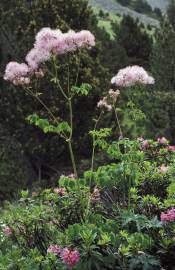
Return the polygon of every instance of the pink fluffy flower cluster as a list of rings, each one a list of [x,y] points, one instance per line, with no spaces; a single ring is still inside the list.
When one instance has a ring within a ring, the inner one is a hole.
[[[24,63],[20,64],[16,62],[12,62],[8,63],[5,72],[4,79],[11,82],[16,85],[22,85],[30,83],[30,76],[34,74],[38,77],[39,76],[43,76],[42,72],[39,68],[41,64],[47,61],[51,58],[52,54],[57,55],[61,55],[69,52],[73,52],[79,49],[85,48],[90,48],[95,45],[95,38],[93,34],[89,31],[83,30],[79,32],[75,32],[71,30],[66,33],[62,33],[59,29],[43,28],[36,34],[35,40],[34,47],[30,50],[25,59],[27,64]]]
[[[175,221],[175,208],[168,210],[166,213],[162,212],[161,215],[161,221],[164,222],[170,222]]]
[[[66,247],[62,249],[58,246],[56,245],[52,245],[47,249],[47,253],[52,253],[56,255],[59,255],[62,260],[66,265],[69,269],[71,269],[78,263],[80,259],[80,255],[78,251],[79,250],[73,250]]]
[[[129,66],[125,68],[120,70],[119,71],[116,76],[113,77],[111,81],[111,83],[117,85],[115,86],[124,87],[128,87],[132,86],[136,84],[143,84],[145,85],[150,84],[154,84],[155,82],[154,78],[148,75],[148,74],[144,69],[143,67],[137,66]]]
[[[28,84],[30,83],[30,79],[28,75],[29,75],[29,68],[27,64],[23,63],[19,64],[21,63],[13,62],[9,62],[6,67],[4,78],[6,80],[11,82],[15,85],[21,85]]]

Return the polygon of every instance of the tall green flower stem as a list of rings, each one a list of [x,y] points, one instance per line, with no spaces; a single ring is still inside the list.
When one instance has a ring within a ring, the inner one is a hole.
[[[85,221],[87,221],[89,214],[90,210],[91,196],[91,190],[90,192],[92,181],[92,174],[94,170],[94,163],[95,157],[96,141],[95,134],[93,134],[92,147],[93,147],[92,150],[91,165],[91,172],[89,184],[89,196],[88,200],[86,213],[85,216]],[[98,119],[95,120],[95,125],[93,131],[96,131],[97,129],[97,127],[100,121],[103,114],[103,112],[102,110],[98,118]]]
[[[64,90],[62,87],[58,78],[58,73],[56,59],[57,58],[53,57],[53,62],[55,74],[53,75],[50,71],[49,73],[53,76],[53,80],[57,87],[57,88],[62,94],[66,101],[68,105],[69,111],[69,118],[70,134],[68,135],[63,131],[60,133],[59,134],[66,142],[68,144],[68,148],[70,153],[70,156],[74,174],[77,179],[78,177],[78,176],[76,164],[72,146],[73,128],[73,112],[72,103],[73,95],[71,95],[70,90],[70,77],[69,64],[68,67],[68,90],[66,94]],[[50,116],[54,123],[59,124],[59,122],[57,118],[52,112],[50,108],[46,105],[40,97],[38,93],[33,92],[31,88],[29,87],[27,88],[25,88],[26,93],[31,96],[35,98],[43,107],[49,116]],[[79,183],[78,186],[79,188]]]
[[[72,103],[72,99],[73,98],[69,97],[68,102],[69,106],[70,122],[71,132],[70,130],[70,135],[67,141],[69,147],[70,155],[71,159],[74,172],[75,176],[78,177],[76,165],[75,159],[72,147],[72,143],[73,127],[73,116]]]
[[[78,178],[77,168],[76,165],[75,158],[72,146],[73,127],[73,117],[72,100],[73,96],[71,95],[70,90],[70,77],[69,62],[68,65],[68,84],[67,89],[68,87],[67,95],[61,85],[59,80],[58,77],[57,66],[56,59],[57,58],[53,57],[53,61],[55,72],[55,81],[58,88],[67,102],[68,103],[69,111],[70,130],[70,134],[68,138],[66,138],[66,142],[68,143],[69,153],[70,151],[70,156],[72,164],[75,177]]]
[[[24,89],[28,95],[29,95],[36,99],[43,107],[48,114],[52,119],[55,122],[53,123],[59,124],[58,120],[54,115],[47,105],[42,101],[38,94],[38,93],[31,92],[33,91],[29,88],[24,88]],[[66,140],[67,138],[65,133],[63,131],[62,134],[60,134],[61,137]]]
[[[115,107],[115,103],[113,103],[113,107],[115,114],[115,115],[117,122],[118,127],[119,129],[120,135],[123,139],[123,134],[120,123],[118,115],[116,105]]]
[[[91,172],[95,171],[94,170],[94,165],[95,153],[96,145],[95,140],[96,142],[95,138],[95,134],[93,134],[93,146],[92,150],[91,165]],[[100,121],[103,114],[103,112],[102,110],[97,120],[95,120],[95,124],[93,132],[94,131],[98,130],[97,129],[97,127]],[[91,182],[90,180],[90,184],[91,186]],[[91,179],[92,181],[92,176]]]

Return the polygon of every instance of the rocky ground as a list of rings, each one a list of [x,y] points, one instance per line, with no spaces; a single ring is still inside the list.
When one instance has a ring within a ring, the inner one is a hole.
[[[147,2],[153,7],[151,8],[156,8],[156,7],[161,9],[163,11],[161,12],[166,12],[167,6],[169,5],[170,1],[171,0],[147,0]]]

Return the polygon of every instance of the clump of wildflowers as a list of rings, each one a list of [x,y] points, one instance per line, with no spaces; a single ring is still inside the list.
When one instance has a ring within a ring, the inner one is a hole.
[[[39,65],[49,60],[50,59],[52,54],[59,55],[60,55],[80,49],[86,47],[91,47],[95,45],[95,38],[91,32],[84,30],[79,32],[75,32],[71,30],[66,33],[62,33],[59,29],[54,30],[49,28],[42,28],[38,33],[35,38],[35,41],[34,48],[30,51],[26,57],[26,60],[31,69],[35,70],[38,69]]]
[[[66,248],[63,249],[60,255],[63,261],[67,266],[70,270],[71,269],[78,263],[80,259],[80,255],[78,251],[79,250],[73,250],[66,247]]]
[[[3,228],[3,233],[7,236],[8,236],[12,235],[13,231],[12,230],[9,226],[5,226],[7,227]]]
[[[47,253],[51,253],[57,255],[59,255],[61,252],[61,248],[57,245],[50,245],[47,250]]]
[[[143,84],[145,85],[150,84],[154,84],[155,82],[154,78],[148,75],[148,74],[144,69],[143,67],[137,66],[129,66],[125,68],[120,70],[119,71],[116,76],[113,77],[111,81],[111,83],[121,87],[128,87],[132,86],[136,84]]]
[[[164,222],[170,222],[175,221],[175,208],[168,210],[166,213],[162,212],[161,215],[161,221]]]

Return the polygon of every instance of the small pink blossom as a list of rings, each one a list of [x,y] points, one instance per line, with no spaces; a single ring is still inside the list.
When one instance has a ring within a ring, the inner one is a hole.
[[[40,70],[35,71],[35,74],[36,78],[43,78],[44,76],[44,71],[43,73],[42,69],[38,69]]]
[[[67,176],[67,177],[71,179],[75,179],[76,178],[75,174],[72,173]]]
[[[168,166],[162,165],[159,170],[160,170],[160,172],[164,174],[168,172],[169,168]]]
[[[33,193],[32,191],[32,197],[35,197],[39,195],[39,192],[34,191]]]
[[[158,138],[157,140],[159,144],[163,144],[164,145],[168,144],[168,140],[164,137],[160,137],[162,138]]]
[[[104,98],[97,103],[97,107],[101,109],[104,109],[110,112],[111,110],[112,112],[112,105],[108,104],[107,97],[102,97]]]
[[[144,69],[143,67],[137,66],[129,66],[125,68],[120,70],[119,71],[116,76],[112,78],[111,83],[122,87],[129,87],[134,85],[137,84],[137,83],[146,85],[147,84],[154,84],[155,82],[154,78],[148,75],[148,74]]]
[[[164,222],[171,222],[175,221],[175,208],[172,209],[167,211],[167,213],[162,212],[161,215],[161,221]]]
[[[56,255],[60,254],[61,252],[61,248],[57,245],[50,245],[47,250],[47,253],[52,253]]]
[[[7,236],[10,236],[13,232],[11,228],[8,226],[7,226],[3,229],[3,233]]]
[[[144,138],[142,137],[138,137],[137,140],[139,142],[143,142],[144,140]]]
[[[115,103],[117,99],[120,94],[120,91],[118,90],[114,91],[113,89],[110,89],[108,93],[110,97],[111,98],[112,98]]]
[[[61,175],[60,178],[65,178],[76,179],[76,175],[72,173],[68,175]]]
[[[61,257],[63,261],[67,266],[70,270],[71,269],[77,264],[80,259],[80,255],[78,251],[79,250],[73,250],[66,247],[66,248],[63,249],[60,256],[61,256]]]

